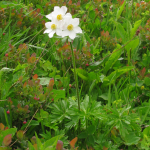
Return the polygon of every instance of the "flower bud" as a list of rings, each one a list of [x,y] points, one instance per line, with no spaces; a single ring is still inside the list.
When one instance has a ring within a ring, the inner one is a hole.
[[[8,109],[7,114],[10,114],[10,111]]]

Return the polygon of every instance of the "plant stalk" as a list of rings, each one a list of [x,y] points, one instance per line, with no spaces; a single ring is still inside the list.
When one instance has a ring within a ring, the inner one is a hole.
[[[72,46],[72,43],[70,42],[71,49],[72,55],[72,60],[74,71],[74,75],[76,87],[76,92],[78,104],[78,109],[80,112],[80,102],[79,95],[78,82],[76,71],[76,67],[75,58]]]
[[[72,43],[70,42],[71,49],[72,55],[72,62],[74,70],[74,75],[76,87],[76,93],[78,104],[78,109],[80,113],[80,99],[79,94],[78,81],[76,70],[76,66],[74,53],[73,50]],[[80,132],[80,118],[79,120],[79,134]]]

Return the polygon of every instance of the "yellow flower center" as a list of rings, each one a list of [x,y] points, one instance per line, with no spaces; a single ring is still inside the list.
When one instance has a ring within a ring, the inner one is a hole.
[[[57,26],[54,24],[52,24],[51,27],[52,30],[55,30]]]
[[[73,30],[73,25],[71,24],[67,26],[67,28],[69,31]]]
[[[62,20],[62,15],[60,14],[58,15],[57,16],[57,20]]]

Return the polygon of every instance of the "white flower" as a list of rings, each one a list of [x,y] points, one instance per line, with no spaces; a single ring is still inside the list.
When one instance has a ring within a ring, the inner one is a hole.
[[[51,39],[53,37],[54,33],[55,33],[60,36],[61,36],[62,30],[60,28],[60,24],[57,24],[59,23],[55,20],[52,20],[52,22],[49,22],[45,23],[46,28],[48,28],[43,32],[46,33],[50,33],[48,35]]]
[[[62,6],[61,9],[59,6],[55,6],[54,9],[54,11],[48,15],[46,15],[47,18],[51,20],[56,19],[58,21],[64,20],[63,19],[67,11],[67,7],[66,6]]]
[[[48,15],[46,17],[52,21],[53,22],[49,22],[45,23],[46,28],[47,28],[44,32],[44,33],[48,33],[48,35],[50,38],[53,37],[54,33],[56,33],[58,35],[63,37],[68,36],[72,39],[74,39],[76,37],[76,33],[82,33],[82,31],[80,27],[78,26],[79,24],[79,18],[76,18],[72,19],[72,15],[69,13],[65,13],[67,12],[67,8],[66,6],[62,6],[61,8],[57,6],[55,6],[54,9],[54,11]]]
[[[73,20],[71,14],[68,13],[65,17],[64,22],[64,24],[62,26],[62,30],[63,30],[61,34],[62,37],[68,36],[72,39],[74,39],[76,37],[76,33],[82,33],[82,31],[80,27],[78,26],[79,24],[79,18],[74,18]]]

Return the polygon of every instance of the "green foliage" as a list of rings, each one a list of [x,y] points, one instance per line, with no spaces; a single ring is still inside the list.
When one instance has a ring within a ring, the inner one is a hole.
[[[96,0],[92,1],[84,0],[80,1],[74,0],[58,0],[45,1],[37,0],[9,0],[0,2],[0,87],[0,149],[11,149],[22,150],[26,149],[33,150],[44,150],[85,149],[90,150],[94,149],[105,150],[130,149],[141,150],[150,150],[150,135],[149,131],[150,119],[150,72],[149,68],[150,62],[150,25],[149,12],[150,4],[148,1],[128,2],[130,1],[114,0],[113,2]],[[83,31],[73,40],[66,37],[55,36],[50,39],[48,35],[43,33],[45,29],[45,22],[51,22],[45,17],[52,12],[55,6],[67,6],[67,12],[71,13],[74,18],[80,18],[80,27]]]

